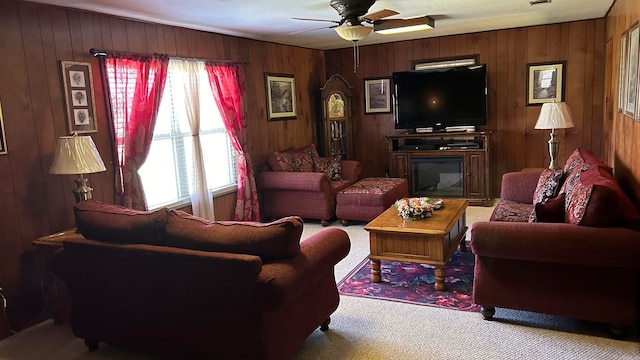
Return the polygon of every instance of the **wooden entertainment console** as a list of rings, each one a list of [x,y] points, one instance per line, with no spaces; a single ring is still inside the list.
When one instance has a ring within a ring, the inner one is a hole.
[[[387,136],[389,156],[390,176],[408,179],[410,196],[426,196],[442,198],[459,198],[468,200],[470,205],[493,206],[493,200],[491,194],[490,173],[489,169],[490,149],[489,132],[455,132],[451,133],[428,133]],[[436,176],[435,182],[422,186],[433,192],[434,196],[418,190],[418,179],[421,174],[423,178],[428,176],[429,160],[438,167],[441,162],[451,162],[450,168],[458,168],[460,180],[456,183],[457,189],[453,194],[449,194],[446,189],[440,190],[436,188],[441,180],[439,174],[431,174],[431,177]],[[421,164],[425,164],[419,175],[416,169],[420,169]]]

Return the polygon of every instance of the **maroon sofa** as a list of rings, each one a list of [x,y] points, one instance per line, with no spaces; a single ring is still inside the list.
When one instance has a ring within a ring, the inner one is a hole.
[[[591,153],[583,149],[577,149],[569,158],[564,169],[559,171],[506,173],[502,179],[501,200],[492,214],[491,221],[474,223],[471,230],[471,247],[476,256],[473,295],[475,303],[482,306],[485,319],[493,318],[496,307],[516,309],[570,317],[610,324],[616,335],[625,334],[619,331],[638,323],[640,287],[640,214],[615,181],[610,168]]]
[[[284,218],[271,223],[210,222],[182,212],[164,209],[152,212],[134,211],[89,200],[78,204],[75,209],[78,230],[86,239],[64,241],[64,247],[53,257],[53,270],[66,283],[72,303],[72,330],[76,336],[84,339],[90,350],[97,350],[99,341],[149,351],[172,358],[251,359],[288,359],[315,329],[327,330],[331,313],[338,307],[339,299],[334,274],[334,265],[347,255],[350,245],[348,235],[340,229],[326,229],[300,242],[303,224],[299,217]]]
[[[302,218],[320,220],[323,226],[327,226],[336,215],[336,196],[339,191],[349,186],[357,181],[361,172],[361,167],[359,161],[338,159],[318,156],[315,146],[312,144],[304,147],[283,152],[275,152],[269,155],[268,164],[257,176],[256,183],[261,195],[261,211],[266,220],[287,216],[298,216]]]

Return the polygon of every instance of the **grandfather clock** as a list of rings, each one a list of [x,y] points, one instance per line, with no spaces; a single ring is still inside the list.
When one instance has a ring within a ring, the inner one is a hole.
[[[321,133],[323,138],[321,140],[321,150],[324,156],[338,156],[342,159],[348,159],[352,158],[352,133],[351,124],[352,120],[351,105],[352,88],[348,83],[341,75],[335,74],[330,77],[325,83],[321,89],[322,111]]]

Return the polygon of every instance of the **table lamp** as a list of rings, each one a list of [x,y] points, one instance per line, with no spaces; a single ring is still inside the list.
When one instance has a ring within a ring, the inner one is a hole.
[[[548,142],[548,146],[550,158],[550,162],[549,169],[556,170],[561,168],[557,164],[556,159],[560,141],[557,139],[555,129],[562,129],[574,127],[570,110],[566,102],[554,103],[543,103],[538,120],[534,128],[537,129],[551,129],[550,138]]]
[[[92,188],[87,186],[87,179],[82,177],[83,174],[95,173],[105,171],[106,168],[94,143],[90,136],[75,136],[64,136],[59,138],[53,163],[50,169],[50,174],[60,174],[64,175],[69,174],[78,175],[78,179],[75,179],[76,187],[73,191],[76,198],[76,202],[87,200],[92,198]]]

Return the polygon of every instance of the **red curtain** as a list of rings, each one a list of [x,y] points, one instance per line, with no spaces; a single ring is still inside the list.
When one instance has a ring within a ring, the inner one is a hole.
[[[147,210],[147,204],[138,170],[145,161],[149,151],[156,119],[166,79],[169,59],[165,56],[156,55],[152,56],[109,53],[104,60],[104,64],[111,104],[111,128],[114,141],[115,176],[116,180],[115,189],[116,203],[132,209]]]
[[[246,122],[243,102],[244,90],[244,77],[242,64],[234,63],[215,63],[207,62],[206,66],[212,91],[234,148],[238,154],[237,161],[238,190],[235,214],[235,221],[260,221],[259,203],[252,164],[249,154],[245,151],[247,147],[246,134]]]

